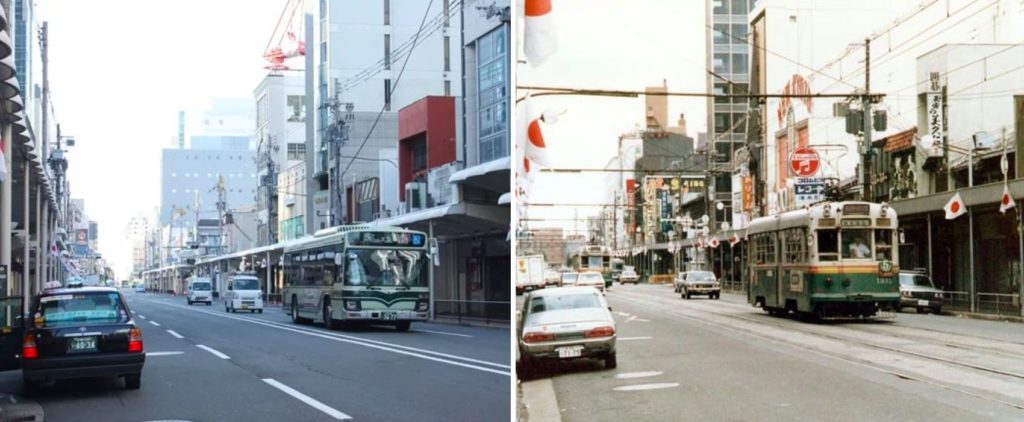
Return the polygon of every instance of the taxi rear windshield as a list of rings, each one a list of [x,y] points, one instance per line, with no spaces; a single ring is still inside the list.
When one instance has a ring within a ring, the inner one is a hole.
[[[206,291],[211,290],[211,283],[207,282],[196,282],[192,284],[192,290],[201,291]]]
[[[123,308],[119,294],[110,292],[60,294],[41,297],[36,314],[37,324],[46,327],[52,327],[72,325],[113,323],[127,322],[128,318],[127,311]]]

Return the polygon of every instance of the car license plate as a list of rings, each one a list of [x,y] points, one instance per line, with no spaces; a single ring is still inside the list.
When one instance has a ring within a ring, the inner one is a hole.
[[[74,337],[69,339],[69,352],[85,352],[96,351],[97,347],[96,346],[97,341],[96,337],[88,337]]]
[[[929,301],[927,300],[918,300],[917,302],[918,306],[927,306],[929,305]]]
[[[243,304],[242,307],[243,310],[246,309],[250,308],[249,307],[249,305]]]
[[[571,346],[567,347],[562,347],[556,348],[557,353],[558,351],[559,358],[565,359],[566,358],[571,358],[580,357],[582,354],[583,346]]]
[[[383,312],[380,317],[384,320],[393,321],[398,319],[398,314],[395,312]]]

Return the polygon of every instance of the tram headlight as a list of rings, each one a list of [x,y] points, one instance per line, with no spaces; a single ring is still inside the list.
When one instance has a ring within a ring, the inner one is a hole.
[[[824,282],[826,287],[831,287],[833,283],[833,281],[831,277],[826,277]]]
[[[887,217],[887,211],[889,207],[890,206],[886,203],[882,203],[881,206],[880,217],[884,218]]]

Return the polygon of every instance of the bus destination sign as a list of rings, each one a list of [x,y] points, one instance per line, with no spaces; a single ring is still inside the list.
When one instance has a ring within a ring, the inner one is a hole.
[[[348,233],[348,241],[351,246],[395,247],[423,247],[426,243],[426,235],[419,233],[397,232],[384,231],[380,232],[363,231]]]

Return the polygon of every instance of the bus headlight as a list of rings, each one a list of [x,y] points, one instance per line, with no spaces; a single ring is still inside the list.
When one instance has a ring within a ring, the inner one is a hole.
[[[345,310],[350,311],[360,311],[361,309],[360,302],[356,300],[345,300],[344,303]]]
[[[429,302],[423,301],[419,301],[416,305],[416,311],[423,312],[429,310]]]

